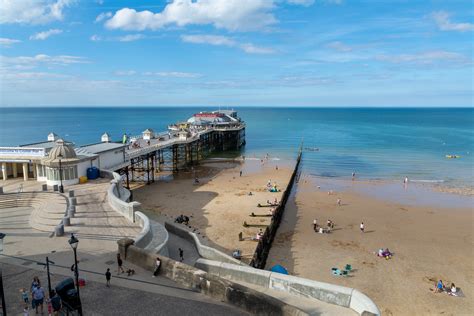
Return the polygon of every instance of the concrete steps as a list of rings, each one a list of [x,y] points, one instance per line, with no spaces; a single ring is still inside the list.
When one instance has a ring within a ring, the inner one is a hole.
[[[24,192],[22,193],[12,193],[0,195],[0,209],[30,207],[33,209],[29,218],[29,223],[31,227],[37,230],[47,232],[53,232],[56,226],[60,223],[66,212],[67,206],[67,198],[60,194],[49,192]]]

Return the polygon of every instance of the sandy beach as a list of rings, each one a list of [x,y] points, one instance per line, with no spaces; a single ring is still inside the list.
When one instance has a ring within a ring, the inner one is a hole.
[[[270,158],[263,163],[258,159],[253,158],[238,162],[222,162],[202,163],[192,171],[175,174],[173,179],[158,181],[151,185],[138,188],[134,190],[134,199],[141,202],[145,211],[165,216],[167,220],[172,222],[178,215],[183,214],[190,217],[189,228],[198,234],[202,242],[230,254],[235,249],[240,249],[242,253],[244,262],[249,262],[254,253],[257,242],[249,239],[256,236],[260,228],[264,229],[270,222],[270,207],[257,207],[257,203],[264,203],[268,200],[280,199],[283,192],[269,192],[266,188],[267,182],[276,183],[281,191],[285,189],[291,176],[292,168],[295,162],[284,162]],[[257,215],[268,215],[263,217],[250,217],[252,211]],[[194,173],[199,179],[200,184],[194,184]],[[239,241],[238,234],[243,233],[244,241]],[[253,226],[247,227],[243,226],[244,221]]]
[[[473,297],[474,293],[473,218],[473,207],[454,207],[415,205],[417,203],[395,203],[390,200],[371,197],[360,192],[365,190],[344,189],[336,190],[331,184],[309,176],[303,175],[287,205],[282,223],[278,232],[267,262],[267,268],[277,263],[285,266],[291,274],[316,280],[338,284],[359,289],[371,297],[385,315],[472,315],[474,311]],[[461,289],[465,297],[452,297],[445,293],[435,294],[430,290],[440,278],[448,286],[452,281]],[[331,234],[318,234],[313,231],[313,219],[324,225],[329,218],[337,224]],[[354,270],[349,277],[332,276],[330,269],[334,267],[342,268],[347,264],[351,264]],[[374,254],[379,248],[388,248],[395,254],[391,260],[381,259]],[[362,182],[355,181],[350,185],[354,187],[369,185]],[[365,225],[365,233],[360,232],[359,225],[363,221]],[[409,186],[406,190],[418,190],[413,186]],[[328,196],[328,191],[333,189],[334,193]],[[337,206],[337,199],[341,199],[341,205]],[[416,191],[414,195],[421,194]]]

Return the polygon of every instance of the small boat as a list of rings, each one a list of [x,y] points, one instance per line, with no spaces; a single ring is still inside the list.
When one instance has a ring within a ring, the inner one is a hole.
[[[305,150],[310,151],[319,151],[319,148],[313,147],[305,147]]]
[[[451,155],[446,155],[446,158],[450,159],[454,159],[461,158],[461,156],[459,155],[453,155],[449,154]]]

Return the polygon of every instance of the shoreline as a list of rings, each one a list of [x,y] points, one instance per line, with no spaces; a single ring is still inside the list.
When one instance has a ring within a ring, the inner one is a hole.
[[[345,178],[333,178],[316,176],[311,174],[305,174],[305,180],[310,181],[314,184],[314,190],[319,186],[321,191],[348,192],[352,192],[362,194],[368,197],[390,202],[413,206],[435,206],[445,208],[465,208],[474,206],[474,188],[452,188],[433,183],[408,182],[405,186],[401,181],[373,179],[361,179],[357,178],[353,180]]]
[[[436,201],[435,205],[406,198],[393,200],[366,190],[376,190],[392,194],[393,183],[343,180],[319,178],[303,173],[289,202],[268,259],[267,268],[275,264],[282,264],[291,274],[319,281],[357,288],[373,299],[384,315],[470,314],[474,311],[472,298],[474,294],[473,253],[472,207],[443,207]],[[449,284],[453,281],[463,292],[466,297],[452,297],[445,294],[435,294],[429,290],[439,278]],[[336,224],[331,234],[319,234],[314,232],[312,223],[315,218],[324,228],[328,218]],[[408,191],[414,195],[425,194],[429,197],[446,194],[409,184]],[[340,268],[350,263],[354,269],[348,277],[333,276],[330,271],[334,267]],[[391,260],[384,260],[375,255],[380,248],[388,248],[395,254]],[[365,233],[360,232],[359,225],[363,221],[365,225]],[[337,199],[341,199],[341,206],[337,205]],[[333,189],[333,194],[328,195],[327,191]],[[404,187],[397,182],[397,187]]]

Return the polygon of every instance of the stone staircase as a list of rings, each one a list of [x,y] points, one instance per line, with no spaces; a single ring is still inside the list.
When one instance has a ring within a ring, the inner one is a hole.
[[[46,192],[24,192],[20,193],[9,193],[0,195],[0,209],[19,208],[29,207],[32,208],[32,212],[30,216],[29,223],[31,227],[37,230],[47,232],[54,232],[55,227],[60,223],[65,214],[67,207],[67,201],[66,197],[58,193]]]

